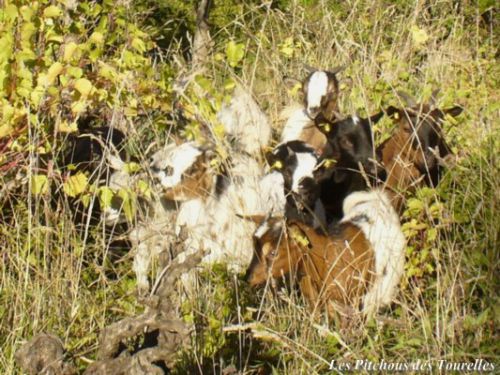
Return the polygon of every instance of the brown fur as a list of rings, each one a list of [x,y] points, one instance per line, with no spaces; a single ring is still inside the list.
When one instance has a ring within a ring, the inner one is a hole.
[[[424,177],[416,165],[424,163],[424,157],[421,150],[414,149],[411,145],[411,134],[399,127],[392,136],[385,142],[380,147],[382,158],[382,162],[385,167],[387,175],[386,186],[392,194],[392,202],[397,212],[402,212],[404,204],[404,196],[405,192],[412,192],[424,183]]]
[[[256,252],[254,258],[247,274],[249,282],[252,286],[263,284],[269,277],[277,278],[290,273],[296,276],[302,293],[313,310],[326,307],[330,317],[334,317],[336,312],[348,310],[352,307],[357,308],[371,281],[374,267],[374,253],[369,242],[359,228],[351,224],[341,224],[337,233],[327,236],[300,222],[289,222],[285,231],[275,229],[280,225],[272,218],[269,222],[274,229],[269,230],[259,239],[255,239]]]
[[[428,184],[436,185],[439,179],[439,159],[424,146],[432,143],[439,157],[443,158],[451,153],[445,141],[440,122],[447,113],[455,117],[462,112],[462,107],[454,107],[448,110],[431,109],[429,105],[423,105],[403,110],[390,107],[387,114],[395,119],[397,127],[392,136],[378,147],[377,151],[380,155],[387,174],[386,185],[393,195],[393,204],[398,212],[402,212],[404,207],[404,193],[413,192],[418,187]]]
[[[316,151],[318,155],[329,154],[331,153],[331,147],[328,142],[327,137],[315,126],[313,122],[311,122],[311,125],[304,128],[298,139],[306,143],[312,147]]]
[[[208,157],[205,155],[201,155],[196,161],[183,175],[181,183],[171,189],[167,189],[164,193],[164,198],[168,200],[186,200],[198,198],[206,198],[213,190],[214,179],[210,170]]]

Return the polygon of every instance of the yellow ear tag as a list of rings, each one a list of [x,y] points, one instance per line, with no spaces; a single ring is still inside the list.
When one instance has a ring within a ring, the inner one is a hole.
[[[273,164],[271,168],[278,169],[278,170],[283,168],[283,165],[281,161],[279,160],[277,161]]]
[[[336,163],[336,160],[332,159],[325,159],[324,164],[325,168],[329,169],[329,168],[333,167]]]
[[[308,247],[310,244],[310,243],[309,239],[298,230],[296,228],[292,228],[290,234],[293,240],[297,242],[300,245],[304,247]]]
[[[396,112],[395,114],[394,112],[394,117],[395,119],[399,119],[400,117],[398,112]]]
[[[331,127],[330,124],[326,123],[328,124],[324,124],[323,127],[325,131],[325,132],[329,133],[331,131]]]

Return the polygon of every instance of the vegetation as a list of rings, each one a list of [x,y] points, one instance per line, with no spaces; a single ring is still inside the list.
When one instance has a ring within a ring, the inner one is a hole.
[[[500,138],[499,114],[498,11],[494,1],[324,1],[300,0],[258,1],[214,0],[209,19],[213,45],[203,69],[190,73],[190,42],[196,29],[195,1],[77,1],[2,1],[0,11],[0,342],[0,373],[20,373],[13,355],[25,340],[42,331],[60,336],[71,360],[83,371],[94,360],[99,333],[108,324],[143,311],[136,299],[130,255],[116,253],[102,224],[82,230],[73,224],[69,200],[77,198],[86,204],[101,194],[86,174],[68,177],[57,163],[80,118],[91,117],[93,126],[113,124],[127,133],[127,151],[142,162],[152,141],[162,145],[170,131],[185,138],[202,138],[201,126],[209,125],[220,140],[224,133],[214,116],[237,82],[250,89],[273,122],[277,135],[283,124],[278,115],[289,102],[300,99],[297,88],[288,88],[283,78],[304,76],[303,64],[326,68],[343,65],[341,104],[342,113],[371,113],[389,105],[401,105],[396,92],[401,89],[424,101],[437,89],[439,107],[461,104],[466,112],[457,121],[448,118],[444,131],[457,159],[437,189],[423,188],[410,198],[403,220],[408,242],[406,273],[395,305],[353,333],[341,335],[333,322],[313,321],[300,296],[293,291],[250,290],[244,281],[227,273],[223,267],[204,272],[196,298],[179,307],[186,321],[194,324],[191,347],[183,349],[173,373],[220,373],[231,365],[247,373],[328,373],[330,361],[353,362],[364,359],[380,362],[448,361],[469,362],[479,357],[498,365],[499,294],[498,205]],[[376,126],[376,139],[380,142],[390,134],[391,122],[386,119]],[[134,220],[137,190],[129,189],[129,219]],[[188,72],[187,85],[179,89],[177,80]],[[187,116],[180,121],[174,108],[182,108]],[[52,197],[57,193],[64,197],[55,204]]]

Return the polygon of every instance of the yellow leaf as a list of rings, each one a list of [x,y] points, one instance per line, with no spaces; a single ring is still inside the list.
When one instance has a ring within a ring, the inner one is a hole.
[[[149,185],[146,181],[140,180],[137,183],[137,188],[141,196],[146,196],[147,198],[151,198],[151,190]]]
[[[93,32],[89,39],[90,42],[97,44],[102,44],[104,41],[104,37],[102,33],[95,31],[97,32]]]
[[[69,125],[67,121],[62,121],[58,126],[58,131],[62,133],[70,133],[78,131],[77,124],[75,121],[70,124]]]
[[[88,96],[93,88],[92,83],[88,80],[84,78],[81,78],[76,81],[74,86],[77,91],[83,96]]]
[[[47,193],[48,189],[48,180],[46,175],[35,175],[31,177],[31,186],[32,190],[31,190],[33,194],[38,195]]]
[[[411,35],[414,42],[417,46],[420,46],[424,44],[429,38],[429,37],[425,29],[422,29],[415,25],[411,27]]]
[[[111,207],[112,199],[114,195],[114,193],[108,186],[104,186],[99,188],[99,190],[98,195],[101,208],[107,208]]]
[[[59,62],[54,62],[48,70],[46,77],[45,84],[47,85],[51,85],[59,74],[61,73],[63,69],[63,65]]]
[[[13,129],[11,125],[7,124],[2,124],[4,125],[0,125],[0,138],[2,138],[10,135],[14,129]]]
[[[64,46],[64,51],[63,60],[67,62],[70,61],[78,47],[78,45],[77,44],[73,42],[70,42]]]
[[[65,194],[71,197],[75,197],[85,191],[88,181],[87,177],[83,172],[78,172],[76,175],[70,176],[67,180],[63,185],[63,190]]]
[[[86,109],[87,105],[87,101],[85,100],[79,100],[77,101],[72,103],[71,106],[71,110],[73,114],[79,114],[83,112]]]
[[[54,18],[58,17],[62,14],[62,10],[58,7],[54,5],[46,7],[43,13],[44,18]]]

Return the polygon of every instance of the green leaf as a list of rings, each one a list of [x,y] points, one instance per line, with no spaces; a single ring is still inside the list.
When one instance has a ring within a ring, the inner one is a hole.
[[[89,39],[90,42],[97,44],[99,44],[99,45],[104,43],[104,36],[102,33],[95,31],[97,32],[93,32]]]
[[[101,208],[109,208],[111,205],[112,199],[114,195],[114,193],[112,189],[106,186],[104,186],[99,188],[98,193],[99,200]]]
[[[35,175],[31,177],[31,183],[32,193],[36,195],[45,194],[48,192],[48,180],[46,175]]]
[[[124,167],[124,172],[128,174],[131,174],[140,171],[141,168],[139,164],[134,162],[129,162],[131,163],[126,163]]]
[[[65,120],[63,121],[57,126],[58,132],[65,133],[72,133],[78,131],[78,129],[76,121],[74,121],[70,123],[67,123],[69,122]]]
[[[245,48],[244,44],[240,43],[236,43],[233,41],[231,41],[227,44],[226,49],[226,56],[228,63],[231,67],[236,67],[243,58],[245,53]]]
[[[131,43],[132,48],[134,48],[137,52],[142,53],[144,53],[147,49],[145,43],[142,39],[138,38],[133,38],[132,42]]]
[[[133,193],[125,189],[120,189],[118,192],[118,196],[121,197],[123,202],[122,207],[124,213],[127,220],[132,221],[133,218],[135,213],[135,197]]]
[[[137,188],[140,195],[149,198],[151,198],[151,190],[149,185],[146,181],[140,180],[137,183]]]
[[[75,197],[84,192],[87,186],[88,180],[87,176],[82,172],[78,172],[78,173],[70,177],[64,182],[63,186],[63,190],[65,194],[71,197]]]
[[[420,46],[426,43],[429,38],[429,37],[425,29],[422,29],[415,25],[410,28],[412,39],[416,46]]]
[[[63,65],[59,62],[54,62],[48,70],[46,77],[46,85],[51,85],[59,74],[61,73],[63,69]]]
[[[70,61],[73,56],[78,48],[78,45],[74,42],[70,42],[64,46],[63,62],[64,61],[66,62]]]
[[[91,82],[85,78],[81,78],[76,81],[74,86],[77,91],[80,92],[81,95],[85,97],[89,95],[93,87]]]
[[[6,6],[4,12],[7,17],[5,17],[9,20],[15,20],[18,15],[18,9],[15,5],[11,4],[10,4]]]
[[[54,18],[58,17],[62,14],[62,10],[58,7],[54,5],[51,5],[44,9],[44,10],[43,14],[44,18]]]
[[[33,7],[25,5],[19,9],[19,10],[24,20],[27,21],[31,20],[32,17],[34,13],[34,11]]]
[[[412,198],[408,200],[407,205],[407,212],[412,216],[420,213],[423,212],[424,208],[424,202],[416,198]]]

